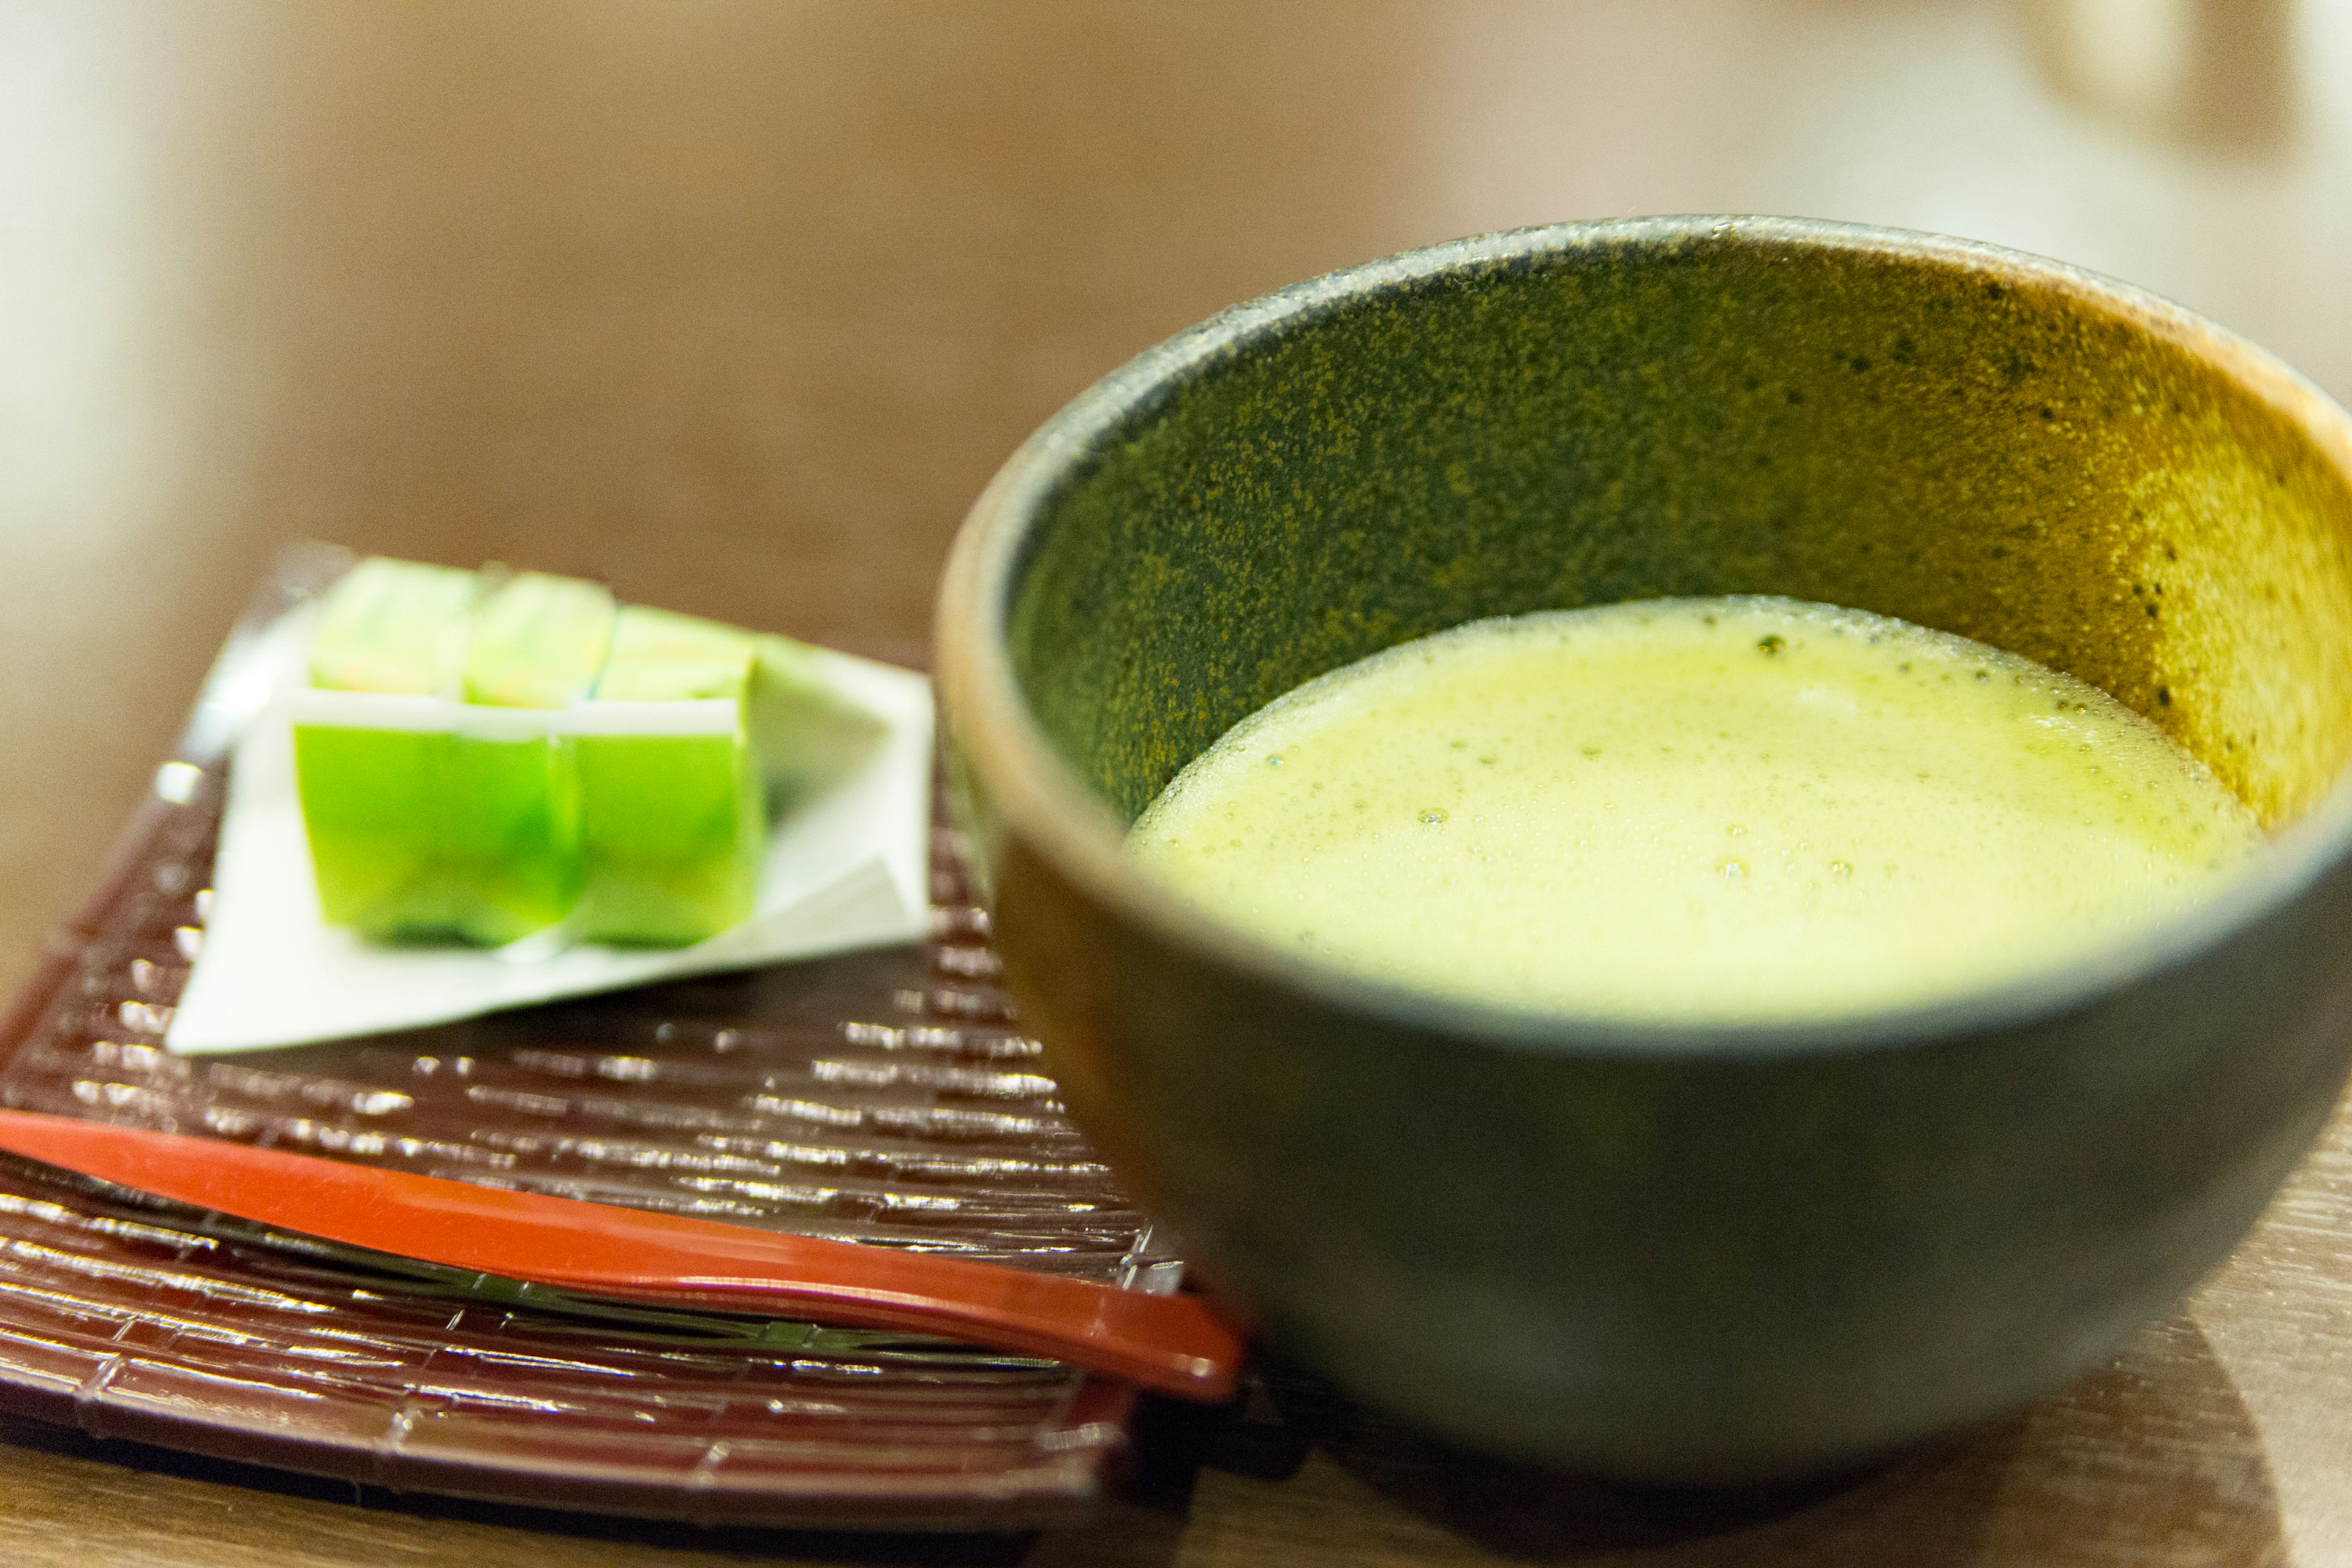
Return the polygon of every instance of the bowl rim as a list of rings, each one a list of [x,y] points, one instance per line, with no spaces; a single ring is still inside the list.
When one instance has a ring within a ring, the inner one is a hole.
[[[949,739],[976,774],[1001,825],[1081,890],[1161,942],[1232,967],[1257,983],[1436,1037],[1541,1051],[1630,1058],[1737,1056],[1746,1058],[1859,1050],[2000,1032],[2096,1004],[2152,973],[2198,957],[2290,903],[2352,853],[2352,769],[2211,897],[2162,921],[2118,934],[2077,963],[1937,1001],[1809,1019],[1678,1021],[1486,1002],[1375,978],[1280,948],[1209,914],[1148,878],[1121,849],[1125,826],[1058,755],[1030,710],[1012,668],[1007,625],[1014,581],[1035,519],[1099,452],[1218,363],[1369,300],[1454,274],[1506,269],[1580,251],[1634,246],[1666,251],[1700,240],[1874,255],[1945,267],[1986,281],[2047,291],[2168,342],[2221,372],[2299,429],[2352,489],[2352,416],[2271,353],[2155,293],[2071,265],[1979,241],[1833,220],[1729,216],[1676,216],[1576,221],[1467,237],[1339,269],[1229,308],[1141,353],[1076,396],[1013,452],[972,505],[955,540],[938,596],[933,657]]]

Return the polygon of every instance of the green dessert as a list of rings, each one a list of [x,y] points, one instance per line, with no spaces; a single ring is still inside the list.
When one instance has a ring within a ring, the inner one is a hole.
[[[676,944],[697,941],[740,922],[751,912],[766,829],[765,793],[746,717],[754,664],[754,638],[730,626],[654,609],[630,605],[620,610],[594,698],[572,715],[581,785],[579,837],[584,880],[574,919],[584,938],[618,942]]]
[[[843,696],[827,667],[842,657],[828,650],[772,634],[756,636],[749,708],[750,729],[761,746],[760,758],[771,811],[783,811],[820,784],[847,769],[867,750],[881,727],[873,714]],[[775,742],[789,736],[788,745]]]
[[[298,784],[324,920],[373,935],[396,936],[462,931],[467,899],[445,868],[440,828],[451,742],[436,696],[457,683],[478,585],[474,573],[373,558],[355,566],[326,598],[310,651],[309,683],[320,690],[366,695],[360,700],[313,708],[292,727]]]
[[[483,602],[475,618],[464,664],[463,694],[468,703],[513,708],[563,709],[583,699],[596,685],[615,633],[616,608],[609,590],[599,584],[527,571],[508,578]]]
[[[614,613],[610,593],[596,584],[538,574],[477,574],[378,558],[362,562],[328,595],[308,662],[310,686],[351,700],[307,704],[294,729],[298,784],[325,920],[378,938],[508,942],[563,920],[580,886],[578,782],[572,744],[543,717],[501,710],[563,710],[585,695],[604,663]]]
[[[379,558],[359,563],[323,603],[293,721],[298,784],[324,919],[373,938],[501,944],[557,927],[568,936],[617,943],[682,944],[711,937],[748,918],[755,900],[771,814],[852,761],[878,731],[877,721],[835,690],[824,651],[696,618],[614,602],[602,585],[538,573],[478,574]]]
[[[309,677],[313,687],[338,690],[426,697],[442,693],[455,679],[467,647],[467,615],[478,597],[478,574],[457,569],[372,557],[355,565],[327,596],[309,654]]]
[[[581,883],[579,776],[572,741],[542,721],[520,721],[483,710],[564,710],[586,696],[604,661],[616,613],[611,594],[599,584],[524,572],[508,579],[482,601],[475,616],[461,684],[467,710],[454,716],[440,816],[444,873],[463,894],[463,914],[455,934],[476,942],[506,943],[556,923],[572,908]]]

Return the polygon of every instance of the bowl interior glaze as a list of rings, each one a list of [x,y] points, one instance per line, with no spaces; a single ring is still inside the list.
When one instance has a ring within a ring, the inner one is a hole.
[[[2294,400],[2234,374],[2255,354],[2147,298],[1962,245],[1887,246],[1831,225],[1594,225],[1580,244],[1402,275],[1385,286],[1297,296],[1285,319],[1236,339],[1131,409],[1041,509],[1010,605],[1008,649],[1023,694],[1060,757],[1125,820],[1238,719],[1311,677],[1398,642],[1480,616],[1669,595],[1777,594],[1868,609],[1995,644],[2087,679],[2166,727],[2277,827],[2323,796],[2352,756],[2352,516],[2343,469],[2322,458]]]

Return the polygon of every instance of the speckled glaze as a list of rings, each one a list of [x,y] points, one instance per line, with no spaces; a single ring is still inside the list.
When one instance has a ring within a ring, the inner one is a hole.
[[[943,586],[937,647],[954,764],[989,874],[1006,970],[1076,1113],[1133,1186],[1272,1336],[1369,1399],[1472,1445],[1648,1478],[1747,1479],[1842,1465],[2007,1408],[2095,1364],[2229,1250],[2316,1132],[2346,1079],[2352,1016],[2352,420],[2270,356],[2155,297],[2049,262],[1934,237],[1790,220],[1677,218],[1575,225],[1465,240],[1336,274],[1229,311],[1141,356],[1066,407],[1015,455],[973,509]],[[2277,841],[2256,868],[2194,914],[2064,973],[1941,1006],[1813,1027],[1634,1026],[1446,1001],[1347,976],[1223,930],[1145,883],[1118,851],[1124,826],[1180,767],[1240,717],[1304,679],[1399,641],[1480,616],[1661,595],[1780,594],[1874,610],[1994,643],[2084,678],[2163,725],[2248,798]]]

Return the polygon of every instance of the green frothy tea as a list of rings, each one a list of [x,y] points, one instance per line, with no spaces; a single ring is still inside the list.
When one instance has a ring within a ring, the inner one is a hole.
[[[1771,597],[1650,601],[1474,623],[1392,648],[1307,683],[1242,721],[1182,772],[1134,825],[1129,849],[1162,882],[1262,938],[1388,981],[1508,1005],[1686,1022],[1815,1017],[1937,1001],[2069,962],[2198,898],[2261,843],[2253,814],[2157,726],[2084,682],[1985,645],[1862,612]]]

